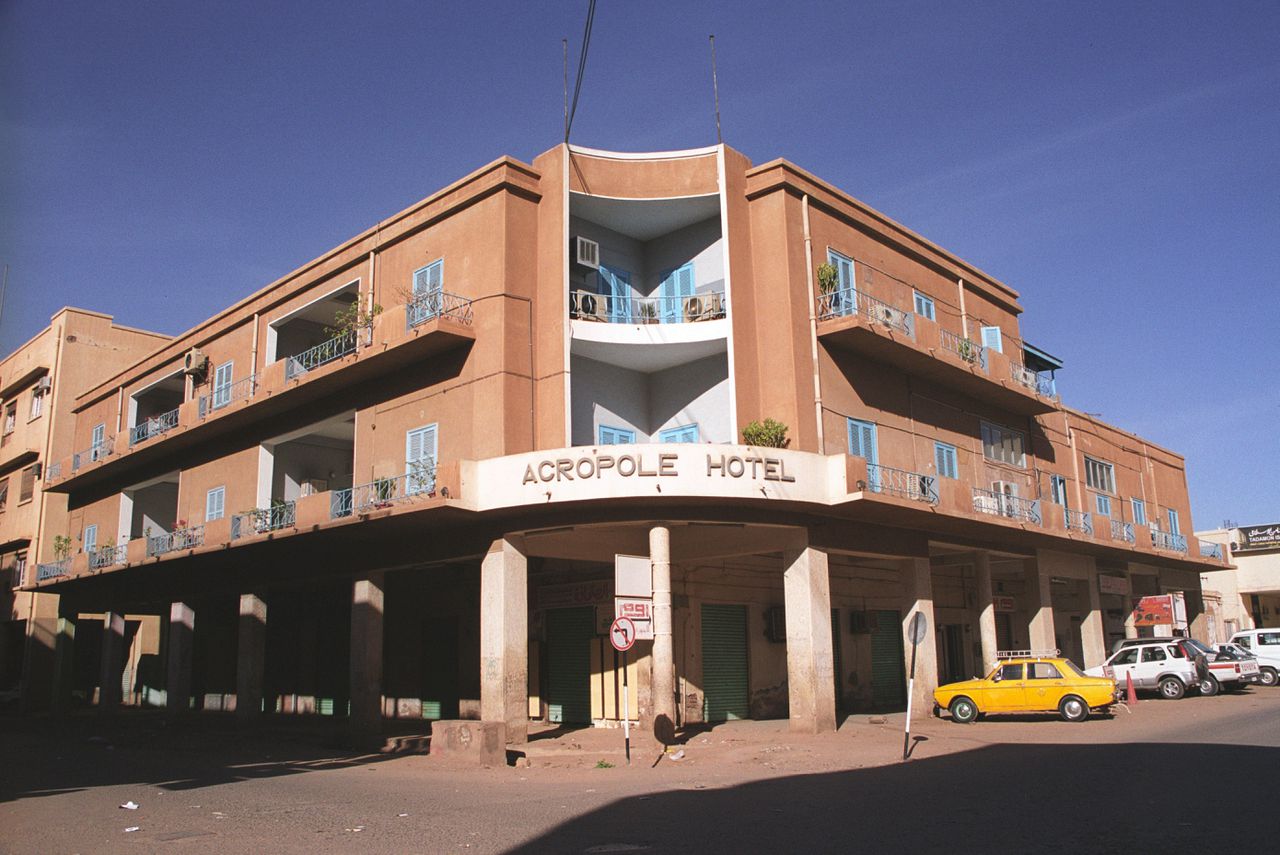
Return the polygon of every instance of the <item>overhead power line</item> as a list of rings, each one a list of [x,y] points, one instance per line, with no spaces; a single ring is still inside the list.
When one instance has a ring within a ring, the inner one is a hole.
[[[567,143],[578,105],[588,53],[596,5],[596,0],[589,0],[589,6],[584,30],[584,34],[579,58],[572,102],[568,115],[568,120],[566,124],[565,141]]]

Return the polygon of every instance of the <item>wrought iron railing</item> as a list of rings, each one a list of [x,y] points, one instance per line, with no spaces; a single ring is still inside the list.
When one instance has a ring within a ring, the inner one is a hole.
[[[127,563],[127,543],[123,544],[104,546],[89,552],[88,567],[92,570],[99,570],[113,565]]]
[[[1010,366],[1011,376],[1015,382],[1040,395],[1048,397],[1056,397],[1056,384],[1053,378],[1042,373],[1035,372],[1016,362],[1011,362]]]
[[[148,417],[130,430],[130,446],[134,445],[155,436],[161,435],[178,426],[180,408],[176,408],[170,411],[157,415]]]
[[[914,337],[914,314],[886,303],[852,288],[845,288],[819,295],[817,302],[817,319],[821,320],[857,314],[869,320]]]
[[[1158,529],[1151,528],[1152,545],[1156,548],[1184,553],[1187,551],[1187,542],[1184,535],[1168,533]]]
[[[233,515],[230,524],[232,540],[256,534],[260,534],[294,526],[296,522],[296,501],[274,503],[270,508],[260,508]]]
[[[408,474],[377,479],[372,482],[344,490],[334,491],[331,497],[331,518],[338,518],[363,513],[376,508],[388,507],[404,500],[433,494],[435,490],[435,469],[434,460],[413,464]]]
[[[62,477],[63,461],[58,461],[49,464],[45,467],[44,480],[46,484],[52,483]]]
[[[942,348],[954,353],[962,359],[972,364],[978,365],[985,372],[988,368],[988,360],[986,348],[980,344],[943,328],[939,328],[940,343]]]
[[[868,475],[867,482],[858,486],[876,493],[886,493],[910,499],[936,504],[940,500],[935,476],[922,474],[875,464],[867,464]]]
[[[1223,556],[1222,544],[1199,540],[1199,550],[1201,558],[1211,558],[1221,560]]]
[[[71,558],[68,557],[54,562],[37,564],[36,580],[41,581],[66,575],[69,573]]]
[[[173,531],[173,532],[147,538],[147,555],[152,557],[161,555],[171,552],[194,548],[202,546],[204,542],[204,525],[197,525]]]
[[[73,454],[71,466],[73,473],[86,464],[96,462],[104,459],[113,453],[114,445],[114,437],[108,437],[93,445],[88,449]]]
[[[355,351],[357,342],[357,331],[347,331],[331,338],[300,353],[287,358],[285,374],[287,380],[300,376],[320,366],[341,358]]]
[[[1124,541],[1134,545],[1136,538],[1134,525],[1120,520],[1112,519],[1110,524],[1111,530],[1111,535],[1114,540]]]
[[[723,291],[708,292],[684,297],[661,295],[640,296],[636,295],[619,296],[574,290],[570,295],[570,317],[574,319],[625,324],[685,323],[725,318],[725,296]]]
[[[1041,505],[1039,500],[1033,500],[975,487],[973,491],[973,504],[976,512],[1020,520],[1038,525],[1042,524]]]
[[[252,398],[256,391],[256,373],[228,385],[214,388],[210,393],[200,396],[198,408],[198,418],[203,419],[213,412],[225,407],[236,401]]]
[[[1087,512],[1073,510],[1069,508],[1063,507],[1065,528],[1070,531],[1077,531],[1091,536],[1093,533],[1093,525],[1091,515]]]
[[[473,320],[472,301],[459,295],[444,291],[426,291],[415,295],[406,305],[406,327],[411,329],[435,317],[448,317],[466,325],[471,325]]]

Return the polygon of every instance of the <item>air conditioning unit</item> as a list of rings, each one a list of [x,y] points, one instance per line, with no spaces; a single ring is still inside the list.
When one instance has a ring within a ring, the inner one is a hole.
[[[598,269],[600,265],[599,258],[599,245],[596,241],[580,236],[575,236],[575,257],[577,265],[593,269]]]
[[[203,376],[207,370],[208,366],[208,358],[199,348],[193,348],[185,354],[183,372],[188,375],[195,376]]]
[[[38,381],[35,388],[35,392],[38,394],[43,394],[49,392],[52,384],[51,377],[47,375],[43,375]]]

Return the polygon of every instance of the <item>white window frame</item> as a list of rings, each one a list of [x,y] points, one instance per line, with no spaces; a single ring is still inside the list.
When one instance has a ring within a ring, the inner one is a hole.
[[[224,518],[225,516],[225,486],[218,486],[207,491],[206,496],[206,512],[205,521],[208,522]],[[216,507],[214,501],[215,497],[217,498]]]
[[[936,309],[934,299],[915,289],[914,294],[914,309],[915,313],[932,321],[936,321]]]
[[[1105,461],[1086,455],[1084,459],[1085,464],[1086,486],[1098,492],[1112,495],[1116,495],[1114,465]]]
[[[94,524],[84,527],[81,538],[82,542],[82,551],[87,554],[91,554],[97,550],[97,540],[98,526]]]
[[[981,326],[981,343],[984,348],[998,352],[1003,352],[1003,340],[1002,331],[999,326]]]
[[[982,443],[984,459],[1020,468],[1026,468],[1026,436],[1024,432],[983,420],[980,425],[980,438]],[[1017,441],[1017,461],[1006,460],[1002,457],[988,453],[988,448],[995,448],[1004,449],[1006,444],[1006,435],[1008,435],[1010,456],[1014,456],[1013,440]]]
[[[405,448],[405,471],[406,475],[405,492],[407,496],[434,492],[436,484],[436,473],[438,464],[439,432],[438,423],[432,423],[406,431]],[[414,464],[419,464],[425,460],[430,461],[430,473],[425,473],[419,469],[415,471]],[[420,455],[414,456],[411,452],[415,436],[419,437]],[[430,452],[427,453],[425,438],[430,437]]]
[[[32,389],[32,394],[29,415],[29,421],[40,417],[43,413],[43,404],[44,394],[38,387]]]
[[[1145,501],[1135,497],[1131,497],[1130,501],[1133,520],[1135,525],[1147,525],[1147,519],[1145,505]]]

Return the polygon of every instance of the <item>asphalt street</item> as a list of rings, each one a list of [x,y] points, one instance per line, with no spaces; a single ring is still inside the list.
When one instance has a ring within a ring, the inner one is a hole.
[[[18,853],[125,852],[608,853],[879,852],[1274,852],[1279,831],[1268,807],[1280,786],[1280,689],[1255,689],[1245,693],[1174,701],[1144,700],[1132,711],[1073,724],[1037,717],[992,718],[967,726],[937,719],[918,723],[911,762],[901,763],[901,719],[849,719],[835,735],[790,736],[784,722],[734,723],[687,736],[682,760],[662,759],[641,741],[631,768],[622,761],[620,733],[603,731],[552,732],[529,744],[529,768],[462,769],[423,755],[358,754],[332,747],[337,733],[324,723],[273,722],[246,732],[228,720],[208,718],[168,724],[157,714],[83,715],[60,721],[0,720],[0,850]]]

